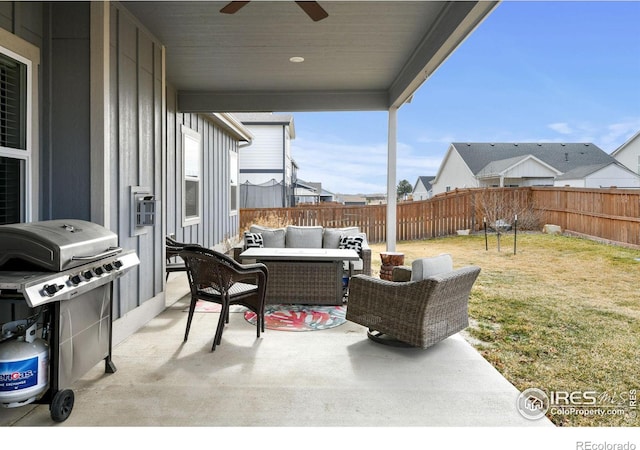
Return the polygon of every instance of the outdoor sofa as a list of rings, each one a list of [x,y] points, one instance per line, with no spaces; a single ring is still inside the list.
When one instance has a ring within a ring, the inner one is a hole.
[[[335,265],[313,257],[288,261],[264,261],[269,269],[269,284],[267,292],[267,303],[298,303],[315,304],[334,305],[343,303],[342,280],[346,283],[349,276],[359,274],[371,275],[371,250],[367,242],[366,235],[360,232],[359,227],[333,228],[324,228],[320,226],[290,226],[279,228],[269,228],[253,224],[244,235],[243,243],[234,247],[234,259],[243,263],[254,262],[241,259],[240,254],[245,250],[252,247],[292,249],[338,249],[342,248],[355,250],[359,256],[359,260],[339,262]]]
[[[249,231],[245,232],[243,241],[234,247],[234,259],[240,261],[239,255],[246,249],[250,247],[279,248],[325,248],[329,249],[352,248],[359,252],[360,260],[351,262],[351,268],[345,263],[345,272],[351,271],[352,275],[360,274],[371,275],[371,251],[367,241],[366,234],[360,232],[359,227],[329,228],[318,226],[289,226],[278,228],[272,228],[256,225],[251,225]]]

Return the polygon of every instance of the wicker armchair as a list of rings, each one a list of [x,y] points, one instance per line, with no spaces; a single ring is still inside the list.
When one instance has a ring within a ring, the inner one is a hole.
[[[396,345],[426,348],[468,327],[468,301],[471,289],[480,272],[480,268],[475,265],[453,270],[450,255],[441,255],[434,258],[426,258],[414,261],[412,265],[412,278],[405,282],[387,281],[364,275],[355,275],[350,281],[346,319],[369,328],[368,337],[377,342]]]
[[[165,282],[168,280],[170,273],[179,272],[186,272],[186,267],[183,260],[179,256],[180,252],[188,245],[197,245],[195,244],[188,244],[177,241],[166,235],[165,240],[166,274]]]
[[[229,306],[236,304],[242,305],[257,313],[257,338],[264,329],[264,314],[268,272],[267,267],[260,263],[242,265],[226,255],[200,246],[186,246],[180,253],[180,257],[185,261],[191,293],[191,299],[184,339],[187,341],[196,304],[198,300],[202,300],[221,304],[222,308],[211,351],[215,350],[216,345],[220,344],[225,323],[229,323]]]

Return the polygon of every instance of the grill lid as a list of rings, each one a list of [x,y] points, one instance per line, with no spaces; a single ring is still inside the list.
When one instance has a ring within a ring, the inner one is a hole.
[[[24,269],[25,263],[49,271],[62,271],[119,253],[123,250],[117,247],[118,239],[116,234],[98,224],[86,221],[74,219],[67,219],[5,225],[0,225],[0,269],[5,270],[17,270]]]

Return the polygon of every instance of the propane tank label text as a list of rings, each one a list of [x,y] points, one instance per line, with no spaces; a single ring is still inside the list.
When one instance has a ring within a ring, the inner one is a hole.
[[[0,361],[0,392],[7,391],[11,391],[28,388],[37,385],[38,365],[38,357],[34,357],[26,360],[5,362]]]

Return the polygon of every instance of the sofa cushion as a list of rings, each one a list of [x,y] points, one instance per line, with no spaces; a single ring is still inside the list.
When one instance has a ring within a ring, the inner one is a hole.
[[[340,240],[341,236],[349,236],[356,235],[360,232],[358,227],[346,227],[344,228],[325,228],[323,235],[323,248],[330,248],[335,249],[339,248]]]
[[[412,268],[411,281],[419,281],[432,276],[452,271],[453,269],[453,262],[450,254],[442,254],[434,257],[424,258],[413,261]]]
[[[244,237],[245,248],[262,248],[264,245],[263,238],[261,233],[257,233],[245,232]]]
[[[286,240],[285,238],[286,248],[322,248],[322,243],[323,227],[319,226],[290,226],[292,225],[286,227]]]
[[[251,225],[250,230],[248,230],[252,233],[261,233],[263,240],[263,246],[267,248],[285,248],[285,228],[270,228],[257,225]]]

